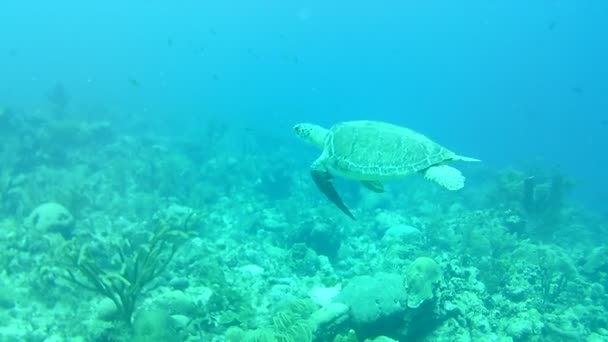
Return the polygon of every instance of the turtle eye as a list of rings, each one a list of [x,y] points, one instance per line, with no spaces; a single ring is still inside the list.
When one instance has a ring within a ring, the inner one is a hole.
[[[308,133],[306,129],[304,129],[301,125],[297,125],[294,127],[295,133],[299,136],[304,136],[308,135]]]

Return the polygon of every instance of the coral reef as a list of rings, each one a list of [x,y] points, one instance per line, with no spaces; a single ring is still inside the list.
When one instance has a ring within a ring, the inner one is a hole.
[[[608,341],[608,270],[606,242],[608,220],[569,198],[570,182],[554,171],[480,168],[470,176],[486,180],[451,193],[415,179],[405,181],[408,191],[391,191],[401,185],[386,184],[387,192],[379,196],[337,181],[350,203],[360,203],[354,223],[327,206],[308,177],[307,165],[294,156],[289,143],[274,137],[245,147],[232,145],[244,137],[220,117],[185,130],[180,138],[163,135],[134,123],[76,120],[71,114],[54,118],[17,109],[0,110],[0,231],[0,291],[1,339],[9,341],[279,341],[283,342],[496,341]]]

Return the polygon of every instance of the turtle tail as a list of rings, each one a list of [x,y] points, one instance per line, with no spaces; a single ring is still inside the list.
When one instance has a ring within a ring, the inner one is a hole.
[[[480,161],[482,160],[478,159],[464,156],[456,155],[452,158],[452,160],[457,161],[474,162],[482,162]]]

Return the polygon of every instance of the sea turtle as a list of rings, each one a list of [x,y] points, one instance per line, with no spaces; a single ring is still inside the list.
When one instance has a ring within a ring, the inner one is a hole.
[[[414,173],[423,173],[426,179],[433,181],[449,190],[457,190],[463,188],[465,178],[459,170],[443,163],[451,161],[480,161],[477,159],[460,156],[433,141],[420,133],[407,128],[384,122],[383,121],[349,121],[336,124],[328,130],[320,126],[308,123],[301,123],[294,126],[294,132],[300,139],[321,149],[323,154],[311,164],[311,175],[318,188],[339,208],[348,216],[355,220],[353,215],[343,202],[332,183],[332,174],[360,182],[369,189],[375,192],[384,192],[383,181],[399,179]]]

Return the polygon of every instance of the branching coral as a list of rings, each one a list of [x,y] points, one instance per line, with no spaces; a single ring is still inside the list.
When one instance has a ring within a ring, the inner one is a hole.
[[[274,332],[275,338],[278,342],[293,342],[300,341],[304,342],[313,340],[313,333],[310,324],[305,320],[296,316],[298,315],[283,312],[279,312],[273,319]]]
[[[79,245],[75,242],[68,243],[63,250],[61,263],[65,272],[62,277],[72,283],[110,299],[116,306],[118,320],[130,325],[137,301],[145,290],[147,286],[165,270],[179,248],[189,237],[189,230],[194,214],[190,214],[181,227],[172,226],[163,221],[159,222],[149,241],[131,253],[126,252],[127,242],[117,247],[118,261],[117,270],[108,270],[100,266],[100,262],[91,257],[87,249],[87,245]]]
[[[541,309],[549,309],[554,306],[560,301],[566,300],[566,298],[572,296],[560,296],[568,291],[568,285],[572,283],[577,279],[578,275],[575,265],[569,256],[560,248],[550,245],[537,245],[529,243],[521,243],[519,247],[515,249],[512,255],[512,266],[511,273],[518,273],[525,272],[525,267],[533,266],[534,271],[530,283],[538,284],[538,298]]]
[[[286,309],[276,312],[273,317],[271,326],[248,331],[244,331],[239,328],[232,328],[227,331],[226,336],[226,341],[253,342],[312,342],[314,339],[314,332],[313,325],[308,318],[315,306],[311,303],[303,301],[293,303]]]

